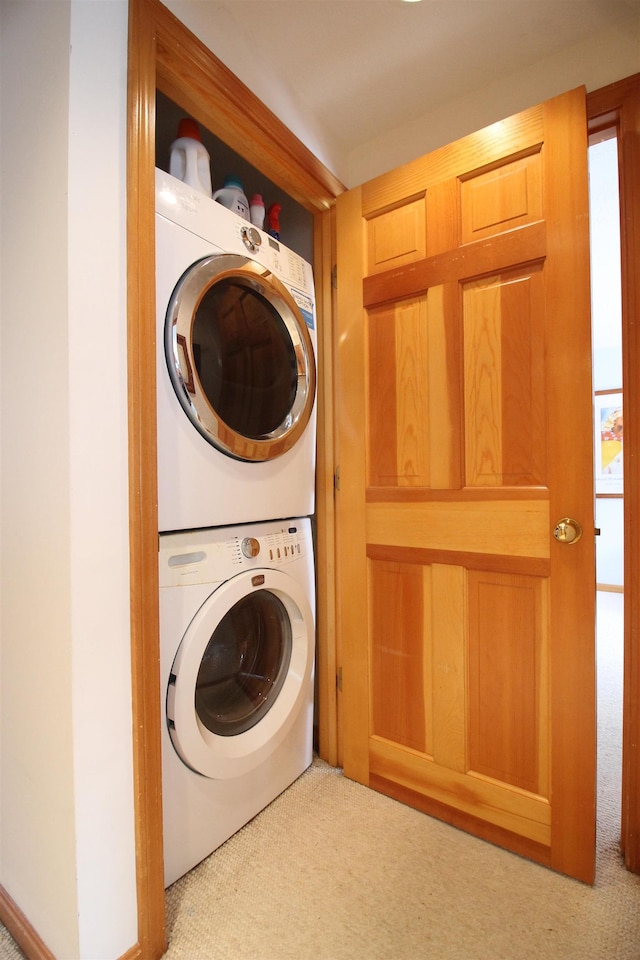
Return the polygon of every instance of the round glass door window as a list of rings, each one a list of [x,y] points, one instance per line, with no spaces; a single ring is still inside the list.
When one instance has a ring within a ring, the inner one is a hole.
[[[312,704],[315,643],[314,618],[304,584],[279,570],[253,570],[238,574],[218,587],[195,612],[176,651],[166,693],[167,729],[176,752],[193,771],[214,779],[232,779],[258,767],[278,746],[295,724],[301,722],[301,711]]]
[[[216,627],[204,652],[196,680],[195,699],[196,712],[201,722],[211,733],[221,736],[236,736],[250,729],[263,718],[275,702],[286,677],[291,657],[292,635],[290,620],[283,603],[276,595],[267,590],[259,590],[235,603]]]
[[[266,269],[250,259],[230,254],[209,256],[192,266],[179,281],[169,304],[165,329],[165,350],[171,380],[183,409],[204,438],[225,453],[238,459],[263,461],[280,455],[294,445],[309,420],[315,397],[315,356],[307,326],[293,298],[283,284]]]

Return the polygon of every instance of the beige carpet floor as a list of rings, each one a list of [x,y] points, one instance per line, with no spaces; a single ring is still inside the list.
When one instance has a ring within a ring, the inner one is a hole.
[[[601,850],[596,887],[588,888],[468,836],[346,780],[339,773],[317,762],[294,786],[208,860],[167,892],[169,944],[166,960],[340,960],[454,960],[637,960],[640,956],[640,879],[626,874],[613,848]]]
[[[618,851],[622,651],[621,596],[599,595],[599,793],[597,879],[593,889],[474,838],[345,779],[340,773],[319,760],[285,793],[196,869],[173,885],[166,894],[169,944],[165,960],[488,960],[640,960],[640,878],[625,871]]]
[[[597,880],[592,889],[476,839],[350,781],[318,759],[294,785],[208,859],[167,891],[167,930],[170,944],[164,960],[640,960],[640,878],[625,871],[618,851],[620,746],[621,597],[599,594],[599,775]],[[19,960],[23,956],[0,927],[0,959]]]

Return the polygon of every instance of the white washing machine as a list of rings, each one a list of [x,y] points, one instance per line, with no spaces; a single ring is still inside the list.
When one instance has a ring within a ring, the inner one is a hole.
[[[312,762],[312,744],[315,637],[315,594],[312,532],[309,518],[161,535],[159,554],[163,798],[165,881],[167,887],[211,853],[287,788]]]
[[[156,170],[157,383],[159,531],[164,532],[313,514],[314,507],[316,431],[316,335],[314,283],[311,266],[291,250],[224,207],[162,171]]]

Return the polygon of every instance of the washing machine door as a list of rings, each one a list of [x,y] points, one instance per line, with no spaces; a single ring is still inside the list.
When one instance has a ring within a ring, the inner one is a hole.
[[[316,391],[316,367],[313,346],[302,312],[286,287],[267,269],[251,259],[231,254],[210,255],[191,266],[180,279],[171,297],[165,322],[165,350],[170,378],[185,413],[206,440],[227,455],[245,461],[266,461],[282,455],[295,444],[310,419]]]
[[[312,682],[315,641],[313,614],[300,583],[278,570],[254,570],[239,574],[215,590],[198,610],[185,633],[174,660],[167,693],[167,720],[172,743],[182,760],[195,771],[209,778],[228,779],[241,776],[264,762],[298,720],[302,710],[312,710]]]

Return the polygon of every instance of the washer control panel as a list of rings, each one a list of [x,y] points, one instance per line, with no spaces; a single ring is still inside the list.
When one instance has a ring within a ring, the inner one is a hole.
[[[275,534],[269,534],[263,538],[264,553],[262,558],[262,562],[268,562],[269,566],[282,564],[299,558],[304,555],[304,537],[295,525],[292,525]]]
[[[306,557],[311,547],[311,533],[308,521],[285,521],[235,528],[195,531],[183,534],[169,534],[160,538],[160,586],[180,586],[188,584],[221,582],[242,571],[260,567],[279,568]]]

